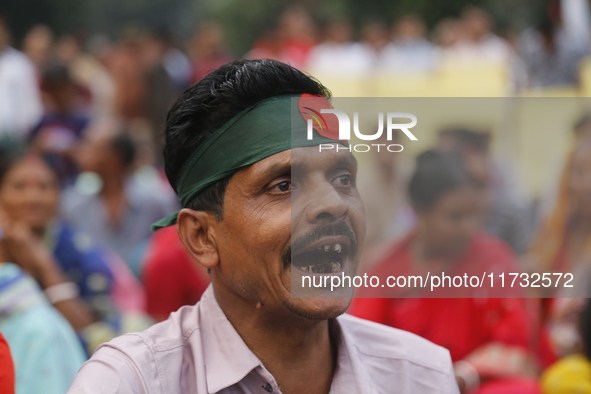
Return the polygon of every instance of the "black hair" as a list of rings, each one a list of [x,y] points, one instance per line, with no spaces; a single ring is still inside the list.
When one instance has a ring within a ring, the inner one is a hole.
[[[473,181],[463,162],[461,154],[457,152],[442,152],[433,150],[429,150],[421,154],[417,157],[415,170],[411,178],[409,185],[409,194],[411,202],[414,208],[420,211],[427,211],[435,206],[441,197],[448,192],[463,186],[473,184]]]
[[[168,112],[165,133],[164,158],[165,172],[172,187],[178,194],[177,185],[178,179],[182,166],[199,146],[219,128],[241,111],[265,99],[276,96],[290,94],[304,94],[321,95],[330,99],[330,91],[315,79],[288,65],[274,60],[263,59],[259,60],[239,60],[224,65],[213,71],[196,84],[186,90]],[[195,210],[212,212],[220,221],[223,216],[223,201],[226,187],[231,177],[227,177],[210,186],[193,199],[186,207]]]
[[[131,167],[135,160],[136,156],[136,148],[135,144],[130,135],[128,131],[122,130],[113,137],[110,142],[111,146],[118,156],[120,157],[121,161],[125,168]]]
[[[20,144],[15,141],[6,139],[0,142],[0,185],[1,185],[6,175],[10,170],[24,155],[24,150]]]
[[[25,145],[20,141],[6,137],[1,139],[0,140],[0,185],[2,184],[6,175],[13,167],[29,153],[27,150]],[[43,161],[55,176],[59,180],[59,173],[55,167],[46,155],[38,154],[39,158]]]

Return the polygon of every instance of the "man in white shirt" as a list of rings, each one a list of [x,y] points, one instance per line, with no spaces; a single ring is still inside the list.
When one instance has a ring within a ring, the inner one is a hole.
[[[267,393],[458,393],[448,351],[412,334],[344,315],[350,301],[350,293],[326,294],[326,289],[308,289],[311,298],[292,297],[293,285],[305,274],[316,276],[355,272],[365,232],[365,213],[355,183],[357,163],[347,148],[331,152],[318,152],[318,144],[330,142],[345,145],[325,119],[319,117],[312,140],[306,139],[307,116],[329,105],[327,88],[290,66],[273,60],[242,60],[223,66],[186,91],[169,112],[166,132],[165,171],[185,208],[155,224],[155,229],[177,223],[180,238],[195,260],[209,269],[212,283],[198,304],[181,308],[167,319],[142,333],[128,334],[103,345],[81,369],[69,393]]]
[[[38,80],[34,65],[24,54],[9,46],[9,34],[0,15],[0,137],[7,135],[14,138],[23,139],[33,126],[40,120],[43,110],[40,94]]]

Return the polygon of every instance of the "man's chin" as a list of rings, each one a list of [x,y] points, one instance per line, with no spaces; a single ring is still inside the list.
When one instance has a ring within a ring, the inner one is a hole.
[[[292,298],[285,300],[285,304],[288,309],[295,314],[303,318],[311,320],[326,320],[335,318],[346,312],[352,298],[347,297],[345,298]]]
[[[286,293],[283,302],[286,307],[293,313],[303,318],[314,320],[325,320],[334,318],[344,313],[350,305],[354,290],[353,288],[341,287],[332,288],[330,278],[333,274],[340,277],[341,273],[327,274],[314,274],[303,272],[290,265],[284,272],[283,282]],[[327,279],[325,285],[321,287],[307,286],[302,286],[302,275],[316,276],[316,283],[321,279]],[[354,271],[355,264],[348,265],[346,267],[347,274],[352,275]]]

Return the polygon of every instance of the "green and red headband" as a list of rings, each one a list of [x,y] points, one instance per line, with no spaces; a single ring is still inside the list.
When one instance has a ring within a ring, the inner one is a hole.
[[[299,96],[290,95],[273,97],[262,101],[244,110],[232,118],[212,135],[194,152],[183,166],[178,179],[177,192],[183,207],[187,206],[190,201],[207,187],[220,180],[232,175],[243,168],[275,154],[294,148],[314,146],[329,143],[340,143],[348,147],[347,142],[338,140],[338,124],[334,115],[326,117],[321,114],[321,109],[329,109],[333,108],[326,98],[307,94]],[[162,219],[151,226],[154,231],[161,228],[174,225],[178,216],[177,212]],[[308,120],[310,120],[314,131],[312,140],[307,138]]]

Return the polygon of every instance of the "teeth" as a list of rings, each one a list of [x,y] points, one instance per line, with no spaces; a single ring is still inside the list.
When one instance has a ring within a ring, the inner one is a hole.
[[[305,272],[313,273],[317,273],[318,268],[319,267],[314,265],[310,265],[308,266],[304,266],[300,267],[301,270]],[[331,272],[333,273],[342,271],[341,270],[341,263],[337,262],[331,262]]]
[[[325,252],[333,252],[341,253],[342,249],[342,245],[340,243],[336,243],[338,244],[328,245],[318,248],[321,250]]]

